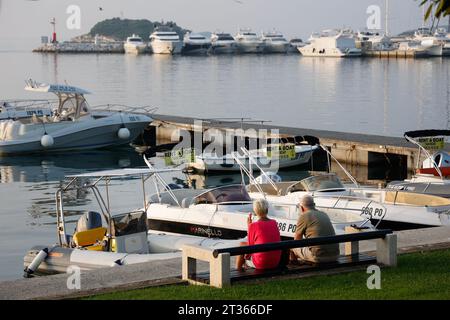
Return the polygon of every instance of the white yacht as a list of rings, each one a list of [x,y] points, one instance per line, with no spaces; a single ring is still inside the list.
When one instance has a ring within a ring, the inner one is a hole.
[[[422,46],[427,47],[433,47],[437,45],[442,45],[442,56],[450,56],[450,39],[445,29],[441,28],[438,29],[433,33],[431,29],[426,27],[421,27],[416,30],[412,39],[414,41],[419,41]]]
[[[274,32],[263,33],[261,39],[264,45],[264,53],[287,53],[289,49],[290,44],[289,43],[281,33],[273,31]]]
[[[211,53],[214,54],[230,54],[235,53],[236,49],[236,42],[234,38],[228,33],[214,33],[211,37],[211,44],[212,42]]]
[[[140,54],[145,52],[147,48],[147,45],[140,36],[133,34],[132,36],[127,38],[126,42],[124,44],[125,53],[136,54]]]
[[[253,32],[249,29],[241,29],[239,33],[235,36],[236,43],[237,45],[237,52],[240,53],[262,53],[264,48],[264,45],[260,38]]]
[[[297,48],[303,56],[314,57],[352,57],[361,56],[362,52],[361,49],[356,48],[355,40],[352,33],[344,30],[326,30],[319,34],[314,34],[310,37],[308,45]]]
[[[393,44],[390,38],[384,33],[380,31],[376,30],[367,30],[365,31],[358,31],[356,35],[356,45],[367,50],[377,50],[384,51],[393,49]]]
[[[407,53],[410,52],[414,53],[416,57],[438,57],[442,56],[443,48],[441,44],[433,44],[430,42],[425,41],[421,41],[415,40],[417,41],[406,41],[400,42],[398,47],[398,51],[402,52],[403,51]]]
[[[289,43],[290,43],[290,47],[289,52],[294,53],[299,53],[299,50],[297,50],[301,47],[303,47],[308,44],[304,42],[303,41],[301,38],[295,38],[291,39]]]
[[[186,33],[184,37],[184,41],[183,46],[181,52],[184,55],[206,55],[211,47],[211,40],[206,38],[203,34],[197,33]]]
[[[83,95],[89,94],[88,91],[75,87],[64,85],[49,85],[28,80],[25,90],[37,93],[54,93],[58,100],[43,100],[39,105],[35,100],[29,101],[11,101],[0,103],[0,155],[11,154],[93,149],[128,144],[136,138],[153,119],[141,112],[146,110],[139,110],[141,113],[120,107],[120,110],[114,111],[113,105],[104,110],[97,109],[91,110]]]
[[[169,28],[157,28],[150,36],[150,46],[154,54],[177,54],[181,53],[181,51],[183,44],[179,36],[176,32]]]
[[[438,28],[434,34],[434,35],[437,39],[436,40],[442,44],[443,48],[442,56],[450,56],[450,33],[449,33],[443,28]]]

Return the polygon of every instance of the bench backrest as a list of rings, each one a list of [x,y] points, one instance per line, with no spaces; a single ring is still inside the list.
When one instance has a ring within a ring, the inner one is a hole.
[[[213,256],[217,258],[220,253],[228,253],[232,256],[262,252],[266,252],[270,251],[306,247],[329,244],[361,241],[365,240],[380,239],[384,238],[388,234],[392,234],[393,230],[375,230],[377,231],[372,231],[357,233],[347,234],[325,237],[320,237],[298,240],[292,240],[248,246],[244,246],[228,248],[217,249],[213,251]]]

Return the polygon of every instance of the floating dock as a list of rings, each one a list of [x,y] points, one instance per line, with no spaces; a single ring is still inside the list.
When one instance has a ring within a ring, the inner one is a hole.
[[[394,58],[398,59],[405,58],[424,58],[433,57],[428,54],[425,54],[421,52],[402,50],[371,50],[367,51],[363,51],[363,56],[367,57],[384,58]]]

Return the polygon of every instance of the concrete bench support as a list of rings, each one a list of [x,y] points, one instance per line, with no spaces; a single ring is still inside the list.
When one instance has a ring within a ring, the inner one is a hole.
[[[387,234],[384,239],[376,239],[376,252],[377,262],[384,265],[393,267],[397,266],[397,234]]]
[[[195,245],[183,245],[182,264],[182,279],[187,281],[192,284],[200,285],[204,285],[204,283],[196,281],[195,277],[196,275],[196,268],[197,260],[208,262],[210,266],[210,285],[214,287],[221,288],[230,284],[230,253],[220,253],[216,259],[213,255],[213,250]]]
[[[359,252],[359,242],[357,241],[353,241],[355,242],[346,242],[344,248],[345,255],[351,255],[358,254]],[[348,234],[363,232],[359,229],[353,228],[354,227],[347,226],[345,229],[345,233]]]

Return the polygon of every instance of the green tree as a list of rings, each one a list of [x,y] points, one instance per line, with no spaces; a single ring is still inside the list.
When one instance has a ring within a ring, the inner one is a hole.
[[[450,16],[450,0],[418,0],[422,2],[420,2],[420,6],[424,6],[426,8],[425,12],[424,19],[426,22],[432,15],[432,27],[430,28],[434,29],[435,23],[439,24],[440,19],[447,16]]]

